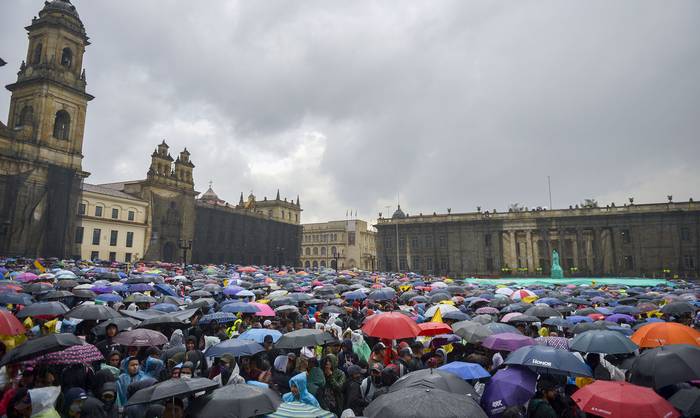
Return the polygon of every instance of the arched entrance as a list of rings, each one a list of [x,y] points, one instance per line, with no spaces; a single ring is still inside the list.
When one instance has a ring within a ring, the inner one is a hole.
[[[164,244],[162,252],[162,260],[167,262],[171,262],[175,261],[175,245],[171,242],[169,241]]]
[[[330,265],[331,263],[331,268],[335,270],[337,270],[337,261],[335,260],[331,260]]]

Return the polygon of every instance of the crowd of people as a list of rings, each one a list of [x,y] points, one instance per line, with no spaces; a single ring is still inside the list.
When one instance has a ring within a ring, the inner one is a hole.
[[[0,355],[0,417],[88,417],[107,418],[295,416],[320,417],[519,417],[538,418],[604,416],[692,417],[700,414],[700,334],[697,330],[700,286],[691,282],[593,281],[586,283],[543,283],[505,278],[497,283],[400,273],[325,270],[309,271],[259,266],[91,263],[62,260],[0,259]]]

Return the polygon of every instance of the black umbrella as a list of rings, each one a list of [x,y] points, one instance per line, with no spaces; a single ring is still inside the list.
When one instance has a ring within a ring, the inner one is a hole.
[[[659,347],[644,351],[634,362],[630,370],[630,382],[639,385],[655,388],[659,388],[677,383],[700,379],[700,347],[682,344]]]
[[[406,374],[389,387],[389,393],[413,387],[418,387],[443,390],[452,393],[470,396],[478,400],[479,396],[471,385],[453,373],[434,369],[422,369]]]
[[[217,388],[219,384],[207,378],[192,378],[190,379],[170,379],[152,386],[140,390],[133,394],[129,399],[127,405],[141,404],[145,403],[156,402],[161,400],[185,396],[199,392]]]
[[[573,334],[579,334],[587,331],[594,330],[607,330],[609,326],[614,326],[618,324],[602,321],[597,321],[595,322],[582,322],[575,325],[571,330]]]
[[[58,316],[63,315],[69,311],[67,306],[60,302],[51,301],[49,302],[37,302],[25,307],[16,316],[20,318],[43,316]]]
[[[92,328],[92,332],[97,336],[101,336],[106,334],[106,329],[109,325],[113,325],[117,326],[117,331],[122,331],[133,327],[139,324],[139,320],[127,317],[119,317],[104,321]]]
[[[507,322],[510,323],[517,323],[521,322],[528,323],[541,322],[541,319],[537,317],[529,315],[524,314],[522,315],[518,315],[510,318]],[[562,319],[560,318],[550,318],[553,319]]]
[[[669,398],[669,402],[677,409],[682,412],[684,417],[693,417],[700,416],[700,389],[694,387],[692,388],[687,388],[681,389]]]
[[[486,414],[476,401],[470,397],[437,389],[422,387],[411,387],[403,390],[388,393],[377,398],[364,411],[364,415],[370,418],[416,418],[420,417],[443,418],[463,417],[480,418],[487,418]]]
[[[115,310],[109,306],[84,303],[77,306],[64,315],[69,318],[74,318],[88,320],[103,320],[121,317],[121,315]]]
[[[0,304],[8,304],[29,305],[33,303],[32,296],[28,294],[24,293],[6,292],[0,292]]]
[[[57,300],[70,297],[74,297],[73,293],[70,292],[65,290],[58,290],[54,291],[51,291],[40,296],[39,298],[44,301],[53,300]]]
[[[686,302],[672,302],[661,307],[661,312],[667,315],[679,316],[686,314],[691,314],[696,310],[693,306]]]
[[[123,302],[128,303],[155,303],[156,299],[150,296],[139,293],[133,293],[123,300]]]
[[[11,363],[32,359],[41,355],[58,351],[76,345],[81,345],[84,343],[81,339],[74,335],[69,333],[61,333],[59,334],[52,334],[28,340],[8,352],[0,361],[0,367],[5,365]]]
[[[329,314],[333,313],[338,314],[344,314],[346,313],[344,309],[338,306],[333,305],[329,305],[329,306],[324,307],[321,312],[325,314]]]
[[[171,314],[163,314],[143,320],[138,326],[140,328],[144,328],[157,329],[165,327],[182,328],[189,327],[181,319]]]
[[[546,305],[537,305],[530,308],[525,311],[525,315],[529,315],[544,319],[544,318],[555,317],[560,317],[563,315],[559,311]]]
[[[469,320],[472,318],[468,315],[460,311],[451,311],[442,315],[443,320],[444,319],[450,320],[461,321]]]
[[[618,354],[631,353],[640,348],[626,336],[616,331],[608,330],[591,330],[579,334],[574,337],[570,345],[571,350],[590,353]]]
[[[325,331],[314,329],[301,329],[287,333],[282,336],[275,345],[276,348],[281,348],[290,349],[313,346],[319,345],[323,345],[330,342],[337,341],[337,339],[329,333]]]
[[[95,299],[97,295],[94,291],[87,289],[73,289],[72,292],[76,297],[80,298],[93,300]]]
[[[188,416],[195,416],[199,418],[239,418],[265,415],[276,411],[281,403],[280,395],[268,388],[244,384],[232,384],[215,390],[210,394],[197,398],[188,409]]]

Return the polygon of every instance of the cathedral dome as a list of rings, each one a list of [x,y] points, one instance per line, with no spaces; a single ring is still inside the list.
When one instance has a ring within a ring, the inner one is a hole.
[[[393,213],[392,218],[393,219],[401,219],[406,218],[406,216],[405,214],[401,209],[399,204],[397,210]]]
[[[80,20],[76,7],[68,0],[52,0],[50,1],[45,1],[44,8],[40,12],[40,16],[45,13],[57,11],[70,15]]]
[[[202,195],[200,199],[203,200],[218,201],[219,199],[217,195],[210,186],[206,192]]]

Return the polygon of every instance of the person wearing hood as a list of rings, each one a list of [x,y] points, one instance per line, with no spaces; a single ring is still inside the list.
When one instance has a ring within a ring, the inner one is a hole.
[[[319,366],[318,361],[315,357],[312,357],[307,359],[308,367],[307,365],[308,375],[308,389],[311,394],[315,396],[320,388],[326,384],[324,374]]]
[[[79,387],[73,387],[64,392],[62,411],[63,416],[70,418],[79,417],[83,401],[87,398],[87,393],[83,388]]]
[[[14,410],[26,417],[37,418],[61,418],[54,406],[57,399],[61,392],[60,387],[55,386],[45,387],[46,388],[32,389],[28,390],[26,395],[14,404]]]
[[[344,397],[345,373],[337,368],[338,358],[333,354],[328,354],[323,359],[321,365],[321,370],[323,371],[326,383],[318,392],[318,398],[323,408],[334,413],[339,416],[342,412],[344,404]]]
[[[117,391],[116,388],[116,382],[110,381],[106,381],[101,387],[99,391],[99,399],[101,403],[104,413],[105,418],[118,418],[118,408],[116,402]]]
[[[193,363],[196,370],[197,371],[193,370],[193,374],[195,377],[202,376],[208,376],[207,372],[208,366],[204,355],[197,347],[197,339],[193,336],[188,336],[186,344],[187,351],[185,355],[185,360]]]
[[[361,416],[365,407],[369,404],[363,398],[361,390],[361,385],[363,378],[363,371],[359,365],[350,365],[347,371],[348,375],[344,389],[344,396],[345,402],[344,409],[351,409],[356,416]]]
[[[212,378],[212,380],[222,386],[233,384],[241,384],[245,383],[245,379],[240,374],[240,369],[233,356],[225,353],[219,360],[220,373]]]
[[[282,398],[284,402],[299,402],[320,408],[320,405],[316,398],[307,390],[307,380],[306,373],[300,373],[289,379],[290,392],[283,395]]]
[[[165,363],[167,363],[169,359],[176,355],[178,353],[185,353],[186,349],[185,345],[183,341],[183,333],[181,329],[177,329],[173,331],[169,342],[163,347],[164,351],[163,352],[162,358]]]
[[[103,403],[99,400],[89,395],[82,403],[80,410],[80,417],[99,418],[108,418],[112,417],[105,412]]]
[[[144,372],[147,376],[155,379],[160,380],[162,370],[164,369],[164,364],[162,360],[158,357],[159,353],[158,349],[154,347],[150,347],[148,351],[148,356],[144,363]]]
[[[140,367],[138,359],[134,357],[130,357],[127,361],[127,370],[121,374],[117,380],[117,401],[119,407],[123,407],[126,403],[128,399],[128,388],[131,383],[140,381],[146,376],[140,369]]]
[[[286,355],[278,355],[274,360],[274,361],[271,379],[271,387],[277,391],[281,395],[290,392],[289,381],[291,377],[289,357]]]

